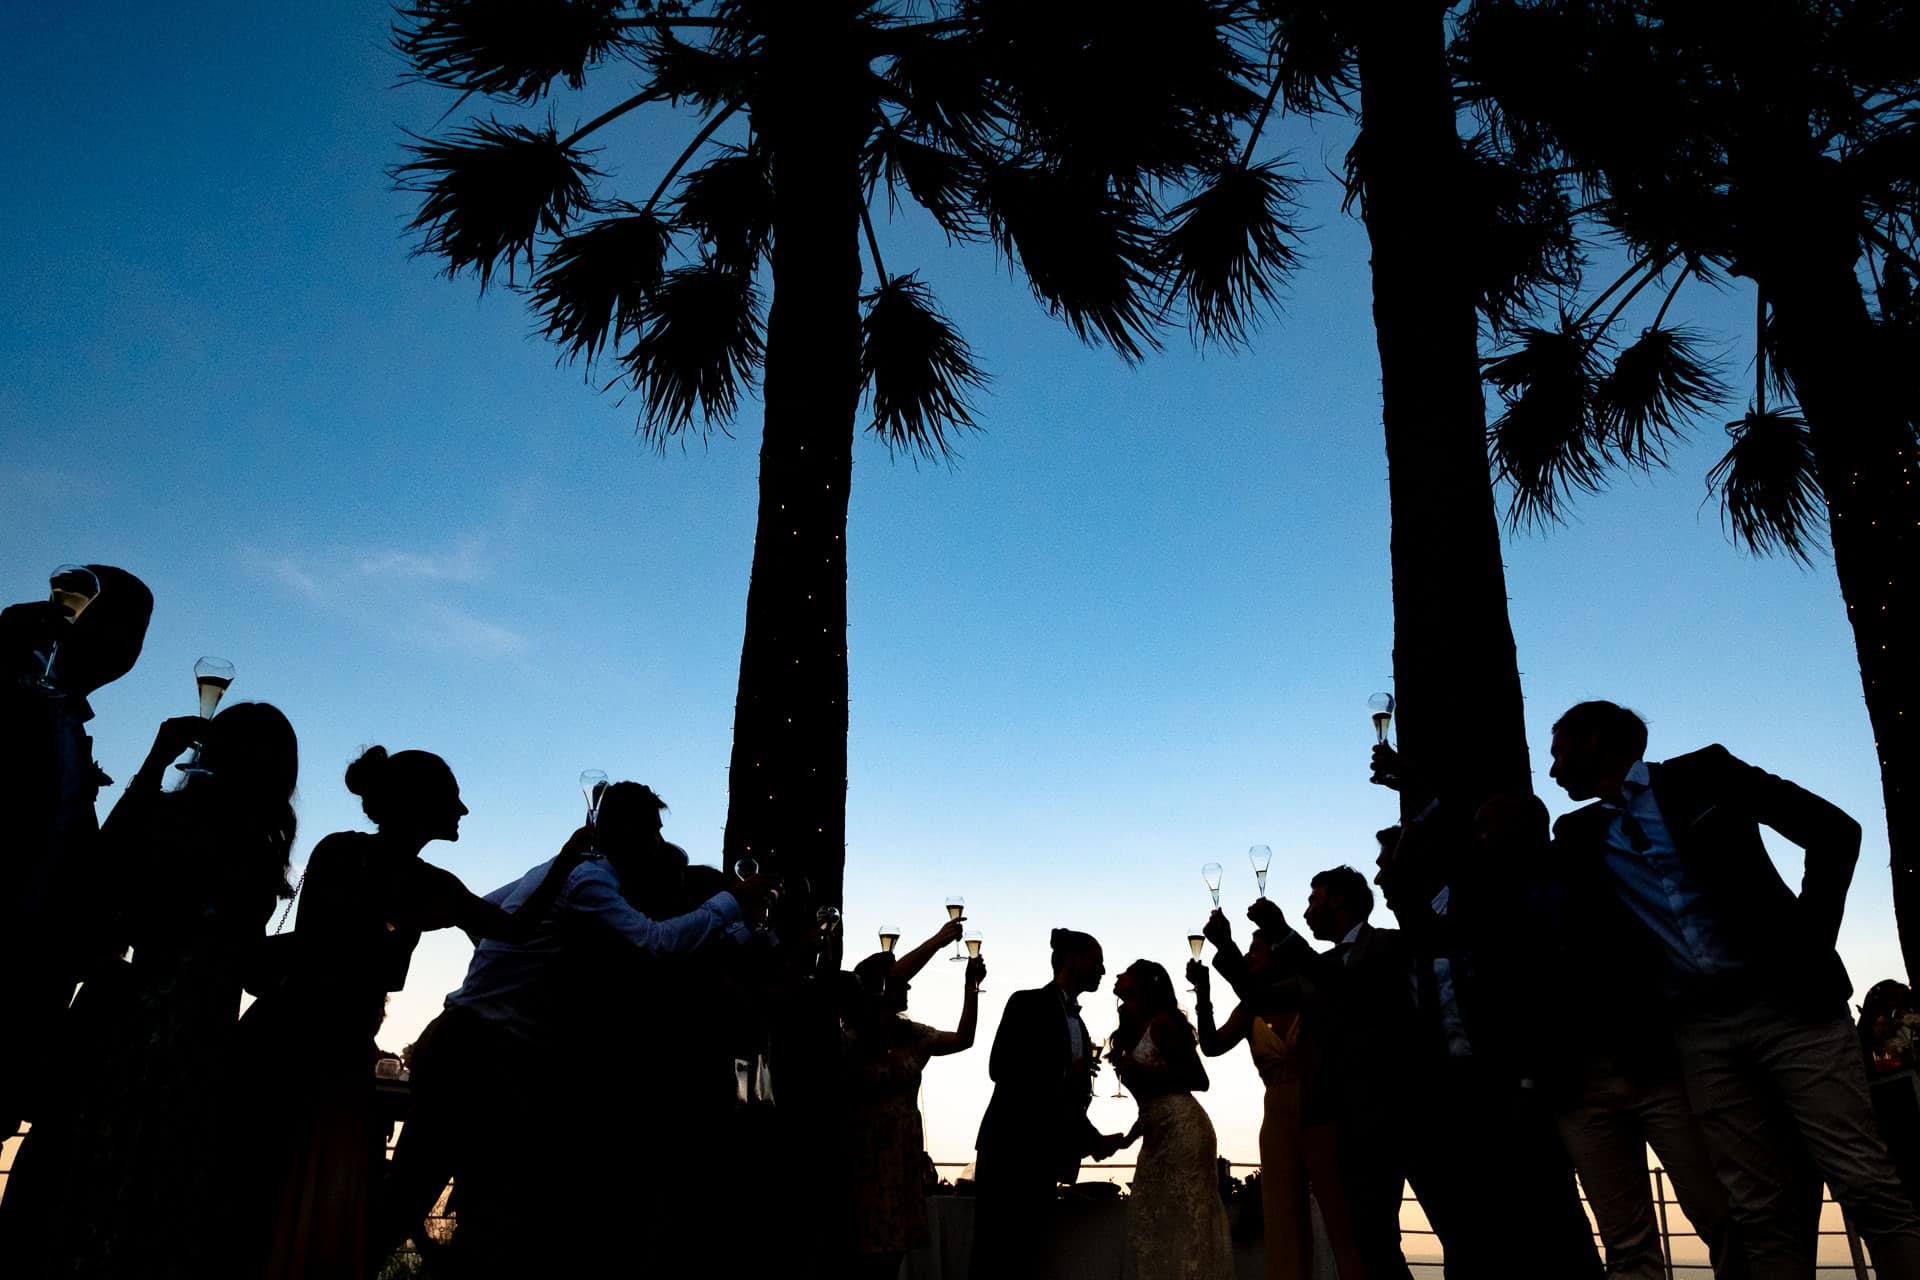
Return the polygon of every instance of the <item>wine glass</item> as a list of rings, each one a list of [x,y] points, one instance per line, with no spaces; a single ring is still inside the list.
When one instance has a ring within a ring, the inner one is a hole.
[[[97,576],[83,565],[60,565],[49,575],[50,602],[64,611],[66,621],[71,625],[99,593],[101,588]],[[42,673],[36,682],[45,690],[58,690],[52,675],[60,643],[57,639],[51,643]]]
[[[978,932],[969,932],[964,939],[968,960],[976,959],[980,957],[983,939]],[[973,990],[978,991],[984,990],[984,986],[976,986]]]
[[[1199,930],[1192,930],[1187,936],[1192,958],[1197,961],[1202,958],[1206,940],[1203,932]]]
[[[1379,692],[1370,696],[1367,703],[1376,735],[1377,744],[1384,744],[1387,740],[1388,733],[1396,706],[1396,700],[1393,694],[1386,692]]]
[[[222,698],[234,679],[236,666],[230,661],[220,657],[203,656],[193,664],[199,703],[199,713],[202,718],[212,718]]]
[[[1126,1098],[1120,1077],[1119,1061],[1126,1056],[1124,1050],[1117,1045],[1117,1032],[1108,1038],[1105,1044],[1105,1058],[1113,1071],[1115,1079],[1115,1091],[1110,1098]]]
[[[609,782],[608,775],[604,770],[588,769],[579,773],[579,784],[587,806],[587,826],[591,829],[597,830],[597,818],[601,800]]]
[[[1212,896],[1213,905],[1218,908],[1220,904],[1220,895],[1223,872],[1221,864],[1209,862],[1202,867],[1203,878]]]
[[[1249,848],[1249,858],[1255,873],[1260,897],[1265,898],[1267,877],[1272,857],[1271,847],[1263,845],[1255,845]]]
[[[956,895],[947,898],[945,904],[951,921],[958,921],[964,913],[965,906],[964,897]],[[961,962],[965,959],[960,950],[960,940],[956,938],[954,950],[950,958],[950,962]]]
[[[882,953],[892,954],[901,935],[900,925],[895,924],[881,926],[879,932],[879,940]]]

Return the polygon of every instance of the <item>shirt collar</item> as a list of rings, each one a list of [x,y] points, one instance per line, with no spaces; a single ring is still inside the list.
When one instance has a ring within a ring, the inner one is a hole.
[[[1615,812],[1619,812],[1630,805],[1638,794],[1650,788],[1650,768],[1644,760],[1635,762],[1623,776],[1621,802],[1601,801],[1602,808]]]
[[[1349,946],[1356,942],[1362,932],[1366,927],[1366,922],[1362,921],[1349,930],[1341,940],[1339,945]]]
[[[1076,999],[1063,987],[1056,982],[1053,986],[1062,1005],[1070,1014],[1078,1015],[1080,1008]]]

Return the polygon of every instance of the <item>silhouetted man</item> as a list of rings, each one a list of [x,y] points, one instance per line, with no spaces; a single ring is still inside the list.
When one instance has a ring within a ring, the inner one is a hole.
[[[1861,836],[1859,824],[1829,802],[1713,746],[1657,764],[1645,762],[1646,727],[1636,714],[1607,701],[1572,707],[1553,728],[1552,775],[1573,799],[1595,802],[1559,820],[1555,848],[1570,894],[1612,914],[1610,938],[1621,984],[1662,1009],[1673,1027],[1690,1102],[1727,1195],[1755,1280],[1810,1276],[1817,1242],[1799,1205],[1793,1152],[1802,1151],[1869,1244],[1879,1276],[1920,1278],[1920,1224],[1874,1126],[1859,1049],[1845,1007],[1852,985],[1834,948]],[[1797,897],[1783,882],[1761,841],[1763,823],[1805,850],[1805,875]]]
[[[1076,1183],[1082,1158],[1104,1160],[1124,1145],[1122,1135],[1101,1134],[1087,1118],[1095,1071],[1095,1046],[1079,1013],[1078,996],[1098,990],[1104,971],[1103,952],[1094,937],[1058,928],[1051,933],[1053,980],[1043,987],[1016,992],[1007,1001],[991,1052],[990,1073],[995,1087],[976,1140],[975,1190],[976,1222],[971,1271],[974,1280],[1013,1280],[1038,1274],[1047,1266],[1051,1217],[1059,1183]]]
[[[116,567],[91,565],[100,590],[76,619],[66,607],[43,600],[14,605],[0,612],[0,1023],[9,1050],[0,1054],[0,1140],[13,1134],[22,1118],[31,1118],[40,1084],[32,1069],[58,1059],[48,1052],[88,958],[87,919],[98,907],[98,868],[90,856],[99,833],[94,806],[100,786],[109,781],[94,762],[85,724],[94,716],[87,696],[131,670],[141,651],[154,599],[140,579]]]
[[[633,989],[634,959],[682,956],[751,937],[747,919],[762,914],[770,885],[760,877],[733,883],[687,913],[658,919],[641,912],[629,897],[658,898],[685,854],[661,840],[662,800],[645,786],[622,782],[606,789],[590,839],[591,846],[530,938],[520,942],[480,941],[464,981],[414,1049],[412,1108],[396,1154],[382,1236],[418,1235],[420,1221],[452,1174],[461,1226],[455,1240],[465,1274],[516,1276],[551,1267],[557,1250],[578,1259],[627,1249],[631,1239],[578,1223],[579,1178],[602,1182],[626,1162],[674,1157],[618,1149],[608,1135],[626,1132],[629,1113],[672,1112],[675,1099],[634,1096],[624,1091],[633,1081],[605,1079],[606,1046],[624,1042],[597,1025],[608,1020],[646,1021],[650,1011]],[[616,1089],[627,1111],[599,1116],[568,1104],[574,1078]],[[510,913],[535,894],[552,862],[548,862],[486,897]],[[651,1026],[663,1053],[685,1050],[671,1038],[683,1028]]]

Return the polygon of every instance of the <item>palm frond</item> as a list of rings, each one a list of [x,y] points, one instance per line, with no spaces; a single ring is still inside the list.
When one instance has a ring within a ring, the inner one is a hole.
[[[1805,423],[1799,415],[1777,410],[1751,411],[1726,427],[1733,445],[1707,476],[1708,490],[1722,500],[1723,524],[1751,554],[1761,555],[1783,554],[1807,566],[1814,552],[1822,549],[1820,533],[1825,507]]]
[[[927,286],[912,274],[892,277],[862,300],[867,309],[862,322],[861,378],[863,387],[870,388],[874,418],[870,428],[893,450],[909,450],[930,458],[951,455],[950,431],[975,428],[969,395],[987,383],[965,340],[938,309]]]
[[[663,282],[666,256],[673,242],[673,228],[660,216],[622,204],[623,216],[600,219],[561,239],[547,253],[531,289],[530,306],[545,320],[544,335],[563,349],[562,358],[594,360],[610,337],[616,343],[643,325],[648,300]]]
[[[862,157],[863,181],[868,185],[884,183],[890,212],[899,208],[901,192],[926,209],[952,240],[972,239],[981,229],[972,194],[979,181],[978,168],[966,155],[909,136],[890,122],[883,122],[871,136]]]
[[[669,31],[659,30],[644,40],[642,58],[651,74],[651,86],[676,103],[693,105],[704,116],[735,102],[754,101],[758,70],[754,54],[756,47],[750,35],[734,30],[718,31],[709,41],[698,45],[682,41]]]
[[[1314,0],[1268,0],[1263,6],[1272,24],[1272,54],[1281,85],[1281,103],[1287,111],[1304,114],[1321,112],[1357,87],[1353,69],[1353,34],[1345,6]]]
[[[890,35],[890,55],[881,73],[883,98],[899,108],[898,124],[903,133],[961,150],[983,147],[1002,109],[986,45],[973,30],[964,29],[938,34],[910,28]]]
[[[622,0],[421,0],[399,9],[392,30],[392,45],[413,67],[413,78],[454,89],[532,103],[546,94],[557,77],[576,90],[584,86],[586,69],[601,63],[625,38],[616,16]]]
[[[1556,329],[1530,327],[1520,331],[1518,348],[1486,362],[1483,377],[1498,390],[1504,409],[1489,428],[1489,449],[1499,478],[1512,486],[1508,517],[1510,527],[1535,527],[1563,520],[1562,503],[1578,493],[1598,491],[1606,469],[1594,420],[1594,399],[1599,364],[1591,336],[1580,326],[1564,318]]]
[[[711,257],[722,266],[749,272],[768,245],[772,234],[774,197],[769,157],[765,149],[727,146],[718,155],[683,179],[675,208],[680,223],[697,231],[706,243]]]
[[[749,274],[703,263],[670,271],[653,296],[643,333],[621,358],[631,384],[644,396],[645,411],[640,430],[658,445],[690,424],[697,411],[707,425],[725,427],[736,414],[742,387],[751,380],[765,353],[760,299]]]
[[[408,228],[423,233],[417,252],[445,258],[449,278],[473,267],[484,290],[503,260],[511,279],[515,259],[523,254],[531,268],[533,242],[540,233],[559,235],[574,216],[593,207],[587,180],[599,176],[578,150],[562,145],[551,123],[539,130],[490,120],[456,131],[449,140],[422,139],[406,149],[419,158],[394,170],[398,188],[423,195],[420,211]]]
[[[1573,224],[1572,208],[1563,183],[1549,172],[1542,156],[1521,154],[1497,145],[1491,132],[1483,132],[1462,146],[1459,183],[1449,197],[1459,240],[1455,250],[1470,264],[1481,313],[1496,334],[1509,328],[1547,296],[1569,293],[1579,286],[1583,258]]]
[[[1727,389],[1714,372],[1709,360],[1700,353],[1701,337],[1690,329],[1675,327],[1652,327],[1619,353],[1596,390],[1596,421],[1609,448],[1627,463],[1646,469],[1664,464],[1667,445],[1684,435],[1689,420],[1726,398]]]
[[[1057,318],[1062,319],[1083,342],[1110,344],[1127,362],[1136,362],[1160,345],[1155,331],[1164,318],[1151,292],[1156,253],[1148,227],[1151,212],[1141,199],[1120,195],[1102,181],[1036,168],[1005,166],[988,173],[982,187],[991,238],[1008,263],[1018,261],[1036,298]]]
[[[1299,180],[1281,171],[1277,161],[1251,166],[1227,165],[1213,175],[1209,185],[1169,212],[1170,224],[1161,248],[1173,292],[1185,298],[1193,332],[1200,341],[1242,345],[1258,325],[1262,312],[1276,303],[1277,289],[1297,263],[1298,232],[1291,219],[1298,207],[1295,195]]]

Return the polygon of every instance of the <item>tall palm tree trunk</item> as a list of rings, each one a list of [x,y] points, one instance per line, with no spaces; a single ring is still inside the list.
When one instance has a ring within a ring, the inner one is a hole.
[[[1365,219],[1372,248],[1372,277],[1392,515],[1391,553],[1394,606],[1394,673],[1400,705],[1399,736],[1405,763],[1441,796],[1472,805],[1499,791],[1532,791],[1521,693],[1486,446],[1486,417],[1480,376],[1475,291],[1450,252],[1450,192],[1462,162],[1446,65],[1445,5],[1429,1],[1373,0],[1358,40]]]
[[[769,5],[765,96],[753,112],[771,150],[775,203],[772,258],[773,295],[767,329],[758,525],[748,593],[730,770],[725,857],[754,856],[766,869],[808,878],[819,901],[840,902],[844,867],[848,712],[846,536],[854,427],[859,397],[860,187],[859,152],[862,125],[851,89],[864,69],[855,64],[835,75],[833,61],[848,62],[855,41],[831,19],[845,5]]]
[[[1867,308],[1857,271],[1856,211],[1839,210],[1832,224],[1808,226],[1817,217],[1802,186],[1798,201],[1778,208],[1798,234],[1769,236],[1777,252],[1757,254],[1751,266],[1773,310],[1774,350],[1796,389],[1824,496],[1836,573],[1852,626],[1867,710],[1875,736],[1892,861],[1893,901],[1904,963],[1911,977],[1920,978],[1920,452],[1905,412],[1899,380],[1912,378],[1911,369],[1893,358]]]

